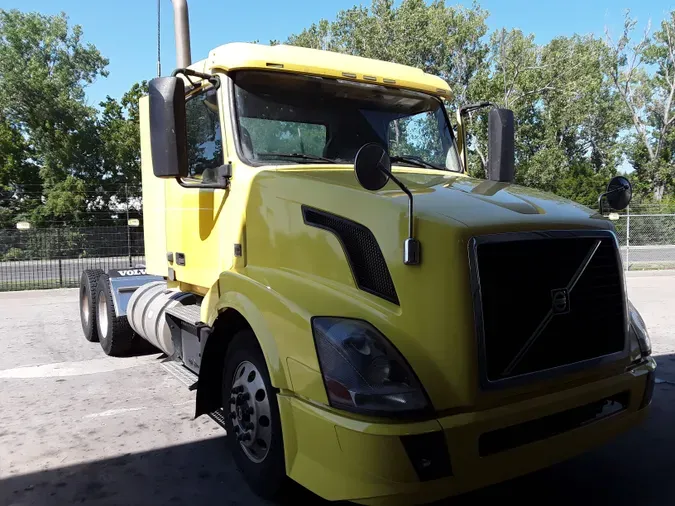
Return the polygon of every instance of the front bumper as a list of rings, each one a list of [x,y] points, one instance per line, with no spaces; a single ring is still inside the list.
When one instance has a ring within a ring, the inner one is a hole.
[[[364,504],[410,505],[421,504],[476,489],[534,471],[572,457],[609,440],[642,421],[646,415],[654,380],[655,361],[650,359],[619,375],[571,389],[480,412],[465,413],[415,423],[374,423],[350,418],[291,396],[279,395],[287,471],[290,477],[323,498],[330,500],[348,500]],[[558,430],[534,440],[529,429],[529,441],[516,443],[512,432],[507,433],[508,443],[486,451],[484,434],[530,422],[529,427],[537,421],[561,419],[557,414],[578,412],[580,407],[610,398],[625,399],[625,409],[595,421],[560,431],[561,423],[553,424]],[[424,455],[424,445],[430,450]]]

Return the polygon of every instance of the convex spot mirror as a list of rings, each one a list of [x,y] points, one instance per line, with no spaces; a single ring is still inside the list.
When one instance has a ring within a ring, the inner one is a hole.
[[[159,178],[183,178],[188,176],[188,168],[185,99],[185,86],[183,80],[177,77],[160,77],[151,80],[149,84],[149,105],[151,150],[154,175]]]
[[[617,176],[612,178],[608,185],[606,195],[608,204],[615,210],[623,210],[628,206],[632,198],[632,186],[629,180],[623,176]]]
[[[385,149],[380,145],[376,143],[369,143],[362,146],[356,154],[354,165],[357,180],[362,187],[370,191],[375,191],[379,190],[385,186],[389,180],[389,175],[391,168],[391,161]]]

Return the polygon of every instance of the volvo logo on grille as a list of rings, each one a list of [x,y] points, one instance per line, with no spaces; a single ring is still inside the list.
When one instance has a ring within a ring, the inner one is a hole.
[[[569,296],[568,290],[565,287],[560,289],[555,289],[551,291],[552,303],[552,310],[553,314],[563,314],[568,313],[570,309]]]

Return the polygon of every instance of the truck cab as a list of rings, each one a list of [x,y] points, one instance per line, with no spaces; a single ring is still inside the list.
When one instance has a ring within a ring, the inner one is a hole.
[[[220,412],[234,459],[249,484],[262,496],[275,496],[288,476],[327,500],[349,500],[364,504],[414,504],[440,499],[533,471],[582,452],[643,421],[651,398],[655,368],[644,323],[628,300],[617,239],[612,224],[599,212],[543,192],[513,184],[513,161],[508,161],[508,140],[498,136],[512,128],[513,117],[501,109],[491,114],[493,168],[487,181],[467,176],[463,123],[452,124],[445,105],[452,92],[445,81],[415,68],[336,53],[289,46],[233,43],[213,49],[207,58],[150,82],[150,95],[141,100],[143,211],[147,279],[137,280],[127,304],[112,317],[127,318],[134,333],[149,340],[196,377],[197,415]],[[623,181],[614,181],[607,193],[612,202],[628,193]],[[115,281],[102,278],[103,289],[115,292]]]

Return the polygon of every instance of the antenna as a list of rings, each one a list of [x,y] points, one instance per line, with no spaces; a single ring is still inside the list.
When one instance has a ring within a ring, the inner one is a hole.
[[[161,77],[161,0],[157,0],[157,77]]]

